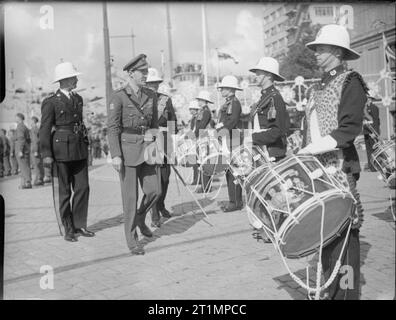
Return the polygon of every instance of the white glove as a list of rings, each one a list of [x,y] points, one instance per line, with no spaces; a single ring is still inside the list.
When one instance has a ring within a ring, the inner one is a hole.
[[[224,125],[221,121],[220,123],[216,124],[215,128],[218,129],[222,128]]]
[[[331,137],[330,135],[326,135],[326,136],[320,139],[314,143],[311,143],[304,148],[300,150],[297,154],[319,154],[327,152],[336,150],[337,144],[336,140]]]

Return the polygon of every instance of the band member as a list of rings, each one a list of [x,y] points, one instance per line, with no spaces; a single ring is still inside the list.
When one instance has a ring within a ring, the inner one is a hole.
[[[325,167],[336,164],[340,166],[343,158],[342,170],[347,174],[345,178],[355,199],[359,201],[359,196],[356,190],[356,182],[359,178],[360,167],[359,160],[353,141],[361,132],[367,88],[360,74],[345,67],[345,61],[359,59],[359,54],[350,48],[350,40],[348,32],[345,27],[338,25],[327,25],[321,28],[314,41],[307,44],[307,47],[315,51],[317,62],[324,72],[320,83],[312,88],[308,94],[309,99],[306,109],[306,140],[307,144],[299,153],[304,154],[315,154]],[[361,204],[357,203],[358,215],[354,217],[352,228],[349,235],[349,239],[346,239],[348,228],[342,231],[341,235],[324,248],[321,257],[326,280],[329,278],[346,240],[346,246],[344,250],[344,255],[341,259],[341,265],[347,265],[353,269],[353,282],[343,286],[340,272],[330,286],[327,293],[329,299],[359,299],[360,277],[360,256],[359,229],[362,222],[362,211]],[[334,151],[337,147],[341,152]]]
[[[152,135],[148,134],[150,128],[158,128],[157,94],[145,86],[148,72],[148,65],[145,54],[140,54],[125,65],[123,69],[129,74],[128,84],[114,93],[111,98],[110,102],[108,120],[108,138],[113,167],[119,172],[123,205],[125,234],[128,247],[133,255],[142,255],[146,252],[138,241],[137,226],[145,237],[153,237],[152,233],[145,223],[146,215],[161,195],[161,183],[159,171],[156,165],[148,164],[145,158],[145,150],[154,140]],[[137,209],[138,196],[138,179],[144,194],[139,207]]]
[[[195,136],[196,128],[196,124],[198,113],[199,108],[198,103],[196,100],[192,100],[190,104],[189,109],[191,116],[191,118],[189,122],[189,128],[194,134]],[[193,181],[190,185],[197,185],[199,181],[199,175],[198,164],[194,164],[193,167]]]
[[[83,98],[73,91],[77,86],[79,72],[75,68],[70,62],[62,62],[55,67],[55,83],[59,82],[59,89],[52,95],[43,100],[41,108],[41,124],[39,133],[40,141],[40,149],[43,160],[44,166],[52,166],[54,179],[53,184],[55,198],[59,195],[59,215],[65,231],[64,240],[71,242],[78,242],[78,236],[93,237],[95,234],[87,229],[87,223],[89,192],[88,167],[87,163],[88,149],[87,131],[83,121]]]
[[[10,129],[9,131],[10,151],[10,160],[11,164],[12,172],[13,175],[17,175],[19,171],[18,160],[17,162],[16,151],[16,130],[14,129]]]
[[[273,85],[274,81],[282,81],[286,80],[279,74],[279,64],[274,58],[268,57],[262,57],[254,68],[249,70],[256,74],[256,81],[261,88],[261,97],[259,101],[252,106],[250,118],[252,122],[253,131],[252,138],[253,145],[262,146],[266,146],[269,156],[277,161],[285,157],[286,153],[287,145],[286,135],[290,126],[290,121],[284,100],[277,89]]]
[[[380,134],[380,127],[379,108],[372,102],[381,100],[374,97],[375,96],[369,94],[367,97],[367,100],[364,111],[364,119],[369,122],[372,127],[379,136]],[[373,146],[376,141],[370,135],[370,130],[364,124],[363,131],[366,149],[367,156],[368,168],[372,173],[376,171],[371,161],[371,156],[373,152]]]
[[[164,142],[164,150],[166,154],[170,156],[172,153],[172,146],[168,144],[168,129],[172,130],[170,134],[177,133],[172,131],[177,131],[177,119],[175,111],[173,107],[171,98],[166,94],[159,91],[159,86],[163,79],[159,77],[157,70],[149,67],[147,81],[146,79],[147,86],[157,92],[158,104],[158,123],[160,132],[163,134],[162,138]],[[152,209],[152,227],[160,227],[160,214],[165,218],[171,218],[171,215],[165,207],[165,199],[167,194],[171,169],[165,156],[164,163],[160,166],[161,180],[161,188],[162,192],[160,197]],[[173,123],[172,127],[168,128],[168,121]]]
[[[31,159],[33,164],[34,176],[34,180],[33,184],[36,186],[43,185],[44,171],[42,160],[40,153],[39,138],[39,128],[37,124],[39,120],[36,116],[31,117],[32,123],[30,131],[31,145]]]
[[[207,129],[209,128],[211,119],[211,112],[208,106],[209,103],[213,104],[213,102],[210,98],[210,93],[207,91],[200,91],[196,99],[200,108],[197,116],[195,133],[196,139],[201,138],[207,136]],[[210,192],[209,186],[210,176],[202,174],[198,176],[201,181],[201,187],[195,192],[200,193],[206,193]]]
[[[16,133],[16,146],[15,146],[18,165],[20,169],[21,179],[21,184],[20,189],[32,189],[31,179],[30,156],[31,141],[30,138],[29,130],[24,123],[25,118],[23,114],[17,112],[16,119],[17,124]]]
[[[5,176],[10,176],[12,175],[11,171],[10,154],[10,141],[8,138],[6,133],[7,133],[5,129],[1,129],[0,132],[0,138],[3,145],[3,154],[2,156],[3,170],[2,174]]]
[[[219,113],[219,122],[216,126],[216,130],[228,129],[227,146],[229,151],[232,152],[233,147],[240,145],[239,136],[232,130],[236,130],[240,117],[242,111],[240,102],[235,95],[236,90],[242,90],[238,85],[238,81],[236,77],[229,75],[223,78],[221,83],[218,87],[223,98],[225,98],[225,103],[221,107]],[[243,208],[242,197],[242,187],[238,184],[234,183],[235,178],[232,174],[230,170],[226,170],[226,176],[229,200],[228,204],[222,207],[223,212],[229,212],[239,210]]]

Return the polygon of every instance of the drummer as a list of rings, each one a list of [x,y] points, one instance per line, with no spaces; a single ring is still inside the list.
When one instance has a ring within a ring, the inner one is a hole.
[[[285,157],[287,145],[287,133],[290,126],[290,121],[285,102],[279,92],[274,86],[274,81],[282,81],[286,80],[279,74],[279,64],[274,58],[268,57],[262,57],[256,66],[249,70],[255,74],[257,85],[262,88],[260,100],[251,107],[251,111],[250,118],[252,122],[253,133],[251,138],[253,145],[262,146],[266,146],[270,158],[278,161]]]
[[[195,135],[197,139],[204,137],[208,135],[207,128],[208,130],[210,126],[211,116],[211,112],[207,104],[214,104],[210,97],[210,93],[205,90],[201,90],[196,98],[200,109],[198,113],[196,122]],[[199,193],[203,193],[203,192],[207,193],[211,191],[209,186],[210,176],[203,175],[202,173],[201,186],[196,192]]]
[[[242,111],[240,102],[235,95],[236,90],[242,90],[238,85],[238,81],[236,77],[231,75],[228,75],[223,78],[221,83],[218,87],[218,89],[221,93],[222,97],[225,98],[225,102],[221,107],[219,111],[219,122],[216,126],[216,128],[220,133],[222,130],[227,130],[226,141],[228,149],[231,153],[233,147],[240,144],[239,136],[236,131]],[[234,183],[235,178],[229,169],[226,172],[227,187],[228,189],[229,203],[221,208],[225,212],[230,212],[242,209],[243,208],[242,197],[242,189],[240,185]]]
[[[359,54],[350,48],[350,39],[347,29],[342,26],[333,24],[322,27],[314,40],[306,45],[310,49],[314,50],[318,66],[325,70],[320,83],[312,88],[306,110],[306,126],[305,139],[308,144],[298,153],[305,154],[314,154],[325,167],[335,163],[340,163],[343,158],[342,170],[346,173],[349,186],[351,191],[357,199],[356,182],[359,178],[360,167],[358,155],[353,140],[360,134],[363,122],[364,109],[366,101],[367,88],[360,74],[346,68],[345,61],[359,59]],[[359,299],[360,277],[360,254],[359,231],[362,221],[362,210],[358,203],[358,214],[355,218],[348,239],[346,239],[348,228],[343,231],[341,235],[323,249],[322,256],[323,270],[327,280],[335,265],[345,241],[347,241],[341,265],[347,265],[354,270],[347,275],[339,274],[330,286],[328,292],[328,299],[335,299],[352,300]],[[348,276],[348,285],[342,278]],[[337,148],[342,150],[342,152],[333,151]]]
[[[198,103],[196,100],[194,100],[190,102],[189,109],[191,116],[191,118],[189,122],[189,128],[191,132],[195,135],[196,129],[196,124],[198,113],[199,108]],[[190,184],[194,185],[198,184],[198,178],[199,174],[198,169],[198,164],[194,164],[193,167],[193,182]]]

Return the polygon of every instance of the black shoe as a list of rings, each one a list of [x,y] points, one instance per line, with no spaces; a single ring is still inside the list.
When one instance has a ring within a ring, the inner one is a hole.
[[[44,181],[42,182],[47,183],[51,183],[51,178],[44,178]]]
[[[160,210],[160,212],[162,216],[162,217],[167,218],[171,218],[172,216],[167,209],[163,208],[165,209]]]
[[[161,226],[161,225],[160,221],[152,221],[151,226],[151,227],[156,228],[160,228]]]
[[[82,228],[75,230],[75,235],[77,236],[81,236],[79,235],[86,237],[94,237],[95,235],[95,233],[87,230],[88,229]]]
[[[11,173],[7,173],[6,176],[12,176],[12,174]]]
[[[64,237],[65,240],[71,242],[77,242],[78,240],[73,233],[67,233]]]
[[[32,187],[31,183],[27,183],[27,184],[21,186],[21,189],[32,189]]]
[[[143,224],[140,225],[139,228],[141,232],[145,237],[149,237],[149,238],[153,237],[153,235],[151,231],[144,222]]]
[[[136,247],[130,250],[132,255],[144,255],[145,253],[144,249],[142,247],[138,246],[139,247]]]
[[[223,212],[231,212],[236,211],[241,209],[235,205],[236,204],[230,203],[226,206],[222,207]]]
[[[43,181],[38,181],[34,183],[34,186],[40,186],[44,185]]]

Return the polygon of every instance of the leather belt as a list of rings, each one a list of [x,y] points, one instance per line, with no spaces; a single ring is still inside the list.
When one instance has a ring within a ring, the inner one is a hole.
[[[123,127],[122,132],[124,133],[133,134],[144,135],[147,128],[145,127],[132,128],[130,127]]]

